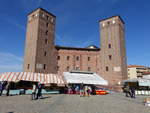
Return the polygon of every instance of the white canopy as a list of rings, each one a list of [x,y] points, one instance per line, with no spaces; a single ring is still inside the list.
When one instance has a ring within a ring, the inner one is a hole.
[[[74,84],[72,83],[77,84],[81,84],[79,83],[87,84],[102,85],[108,85],[108,82],[98,75],[99,74],[93,73],[79,72],[65,72],[63,73],[64,77],[64,78],[69,85],[69,83]]]
[[[64,84],[64,81],[62,76],[55,74],[46,74],[40,73],[24,72],[4,72],[6,73],[1,73],[0,76],[0,81],[11,81],[16,82],[21,80],[26,81],[39,82],[45,84],[51,83],[58,84]]]

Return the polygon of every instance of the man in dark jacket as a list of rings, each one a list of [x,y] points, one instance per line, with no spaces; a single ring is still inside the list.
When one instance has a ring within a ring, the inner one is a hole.
[[[133,86],[131,89],[131,98],[135,98],[135,88]]]
[[[42,99],[42,91],[43,85],[39,83],[38,82],[38,87],[37,98],[36,98],[37,100],[40,96]]]

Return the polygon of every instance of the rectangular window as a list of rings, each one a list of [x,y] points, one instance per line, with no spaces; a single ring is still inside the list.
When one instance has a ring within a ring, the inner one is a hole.
[[[88,67],[88,71],[91,71],[91,67]]]
[[[47,21],[49,18],[49,16],[47,14],[46,17]]]
[[[48,35],[48,31],[46,31],[45,34]]]
[[[88,61],[90,61],[90,57],[88,57]]]
[[[108,44],[108,48],[111,48],[111,44]]]
[[[30,64],[28,64],[27,69],[31,68],[30,67]]]
[[[60,56],[59,57],[58,55],[57,60],[60,60]]]
[[[46,23],[46,27],[49,27],[49,23]]]
[[[45,50],[44,55],[45,56],[47,56],[47,52]]]
[[[58,72],[60,67],[58,66],[57,66],[57,70]]]
[[[45,40],[45,44],[48,44],[48,40],[46,38]]]
[[[76,60],[79,61],[79,56],[78,57],[77,55]]]
[[[109,69],[107,65],[106,67],[106,71],[109,71]]]
[[[45,71],[46,67],[46,64],[44,64],[43,68]]]
[[[69,67],[68,65],[66,70],[69,71]]]
[[[71,59],[69,58],[71,57],[67,56],[67,60]]]
[[[112,56],[110,54],[109,56],[109,60],[112,60]]]

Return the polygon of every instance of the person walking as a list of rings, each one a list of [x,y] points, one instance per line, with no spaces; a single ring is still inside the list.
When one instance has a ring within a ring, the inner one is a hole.
[[[40,98],[38,97],[42,98],[42,84],[38,83],[38,87],[37,98],[36,99]]]
[[[131,89],[131,98],[135,98],[135,88],[133,86]]]
[[[127,86],[129,85],[125,86],[124,91],[126,95],[126,97],[130,97],[129,96],[131,97],[131,94],[129,86]]]
[[[0,84],[0,97],[2,95],[3,91],[5,88],[7,84],[7,81],[2,81]]]
[[[0,96],[1,96],[3,91],[3,87],[1,86],[3,86],[3,82],[0,82]]]
[[[36,94],[37,88],[36,84],[33,84],[32,93],[31,97],[32,95],[31,99],[34,100],[36,99]]]
[[[10,82],[8,82],[6,86],[6,96],[9,96],[10,86]]]

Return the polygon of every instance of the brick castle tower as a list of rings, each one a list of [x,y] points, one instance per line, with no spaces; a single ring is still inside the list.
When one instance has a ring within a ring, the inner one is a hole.
[[[127,72],[126,55],[125,44],[124,33],[125,29],[124,27],[124,23],[120,16],[113,16],[113,17],[106,19],[100,21],[100,44],[101,48],[100,55],[100,63],[101,67],[100,74],[101,75],[107,80],[108,80],[110,85],[116,85],[120,83],[121,81],[122,80],[127,79]]]
[[[106,80],[108,80],[110,86],[116,86],[123,80],[127,79],[127,72],[126,53],[124,33],[125,33],[124,23],[120,16],[114,16],[107,19],[102,20],[99,22],[100,26],[100,45],[101,49],[95,46],[91,46],[84,48],[74,47],[70,47],[56,46],[54,42],[55,36],[55,25],[56,17],[52,14],[41,8],[39,8],[28,14],[27,30],[26,37],[25,53],[24,60],[24,71],[27,72],[50,73],[59,73],[61,76],[63,72],[75,70],[82,71],[89,71],[97,73],[101,76]]]
[[[52,14],[41,8],[39,8],[28,14],[28,18],[26,36],[25,52],[24,61],[24,66],[23,68],[25,72],[30,72],[47,73],[57,73],[57,57],[54,43],[55,35],[55,25],[56,17]]]

